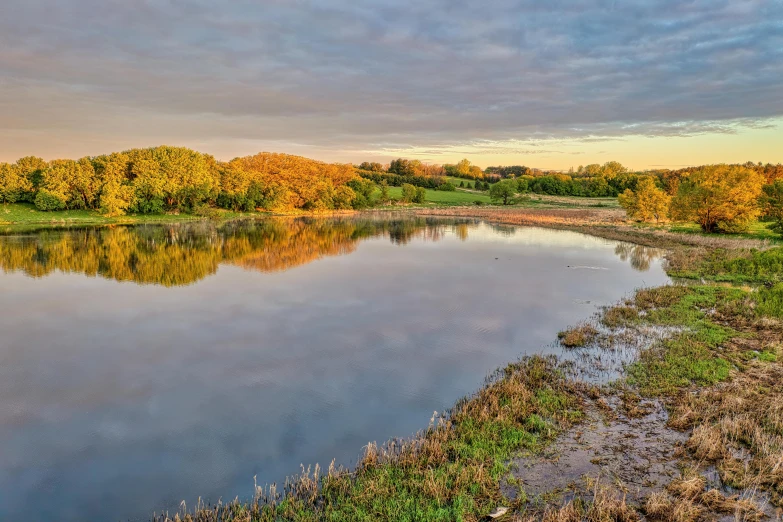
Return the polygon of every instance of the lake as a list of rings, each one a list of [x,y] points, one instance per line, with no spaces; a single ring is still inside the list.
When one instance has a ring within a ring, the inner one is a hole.
[[[565,231],[416,218],[347,219],[290,219],[46,231],[0,237],[0,520],[57,521],[147,520],[153,511],[175,510],[183,499],[191,507],[199,496],[210,501],[252,497],[254,476],[260,485],[283,480],[311,463],[351,465],[367,442],[409,436],[427,425],[434,412],[446,410],[459,398],[476,390],[492,370],[525,354],[563,352],[554,342],[559,331],[641,287],[667,283],[659,251]]]

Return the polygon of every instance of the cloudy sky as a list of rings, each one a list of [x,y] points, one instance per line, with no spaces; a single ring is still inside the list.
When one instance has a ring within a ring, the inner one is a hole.
[[[505,0],[1,0],[0,5],[0,160],[10,161],[30,153],[48,158],[92,155],[139,146],[166,144],[189,146],[225,159],[265,150],[294,153],[331,161],[358,161],[403,156],[441,163],[467,157],[479,165],[517,164],[557,169],[614,159],[637,168],[725,161],[783,162],[783,0],[619,0],[615,1]]]

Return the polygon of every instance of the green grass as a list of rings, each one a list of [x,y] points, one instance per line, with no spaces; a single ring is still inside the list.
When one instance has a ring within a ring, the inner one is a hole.
[[[769,288],[764,287],[758,290],[755,300],[757,304],[757,311],[759,314],[777,318],[783,318],[783,283],[779,283]]]
[[[150,215],[134,214],[116,217],[107,217],[102,215],[96,210],[68,210],[48,212],[37,210],[34,205],[27,203],[18,203],[16,204],[0,204],[0,232],[7,233],[14,233],[45,228],[120,224],[165,223],[199,220],[204,218],[190,214],[154,214]],[[239,213],[222,210],[217,210],[222,219],[231,219],[259,214]]]
[[[777,247],[766,250],[732,251],[724,249],[715,249],[706,254],[694,269],[678,272],[673,272],[671,276],[695,279],[701,279],[738,284],[743,283],[766,283],[783,281],[783,247]]]
[[[771,229],[772,223],[754,221],[746,232],[733,234],[725,234],[726,236],[754,239],[770,240],[774,242],[779,242],[783,240],[780,234],[775,232]],[[713,237],[716,235],[702,231],[701,227],[696,223],[678,223],[670,225],[655,227],[678,233],[696,234],[708,237]]]
[[[691,333],[679,335],[666,341],[652,349],[643,352],[639,361],[628,367],[629,382],[639,387],[642,392],[652,396],[670,394],[684,387],[695,385],[710,385],[727,380],[732,365],[726,360],[713,354],[709,348]]]
[[[565,196],[554,196],[541,194],[529,193],[524,195],[526,200],[525,204],[528,206],[535,206],[563,208],[619,208],[618,198],[600,197],[593,198],[589,197]]]
[[[737,288],[702,285],[698,286],[667,286],[637,291],[634,297],[620,306],[608,309],[603,314],[603,323],[613,328],[636,325],[648,325],[674,328],[676,333],[672,337],[654,345],[641,353],[639,360],[628,367],[628,381],[639,388],[642,393],[653,396],[672,394],[683,388],[695,385],[706,386],[728,379],[733,364],[721,354],[721,347],[731,340],[745,335],[730,327],[717,323],[714,318],[716,313],[733,312],[746,307],[750,292]]]
[[[675,328],[675,334],[670,338],[654,345],[641,353],[639,360],[628,368],[628,380],[645,394],[655,396],[672,394],[688,386],[708,386],[727,379],[732,368],[748,358],[774,362],[778,356],[774,351],[766,350],[759,352],[734,352],[725,348],[734,340],[752,338],[752,334],[740,332],[721,322],[720,317],[730,317],[741,322],[761,317],[783,317],[783,282],[775,286],[752,291],[737,288],[712,285],[684,286],[667,286],[637,291],[634,297],[621,305],[605,310],[602,315],[602,323],[611,328],[639,325]]]
[[[446,180],[456,187],[459,187],[460,183],[464,183],[466,189],[473,188],[476,180],[470,180],[456,177],[446,176]]]
[[[491,200],[486,193],[471,193],[459,190],[455,191],[441,191],[426,189],[425,204],[434,204],[446,206],[457,205],[471,205],[478,201],[484,204],[490,204]],[[389,193],[392,198],[400,199],[402,195],[402,191],[401,187],[389,187]]]

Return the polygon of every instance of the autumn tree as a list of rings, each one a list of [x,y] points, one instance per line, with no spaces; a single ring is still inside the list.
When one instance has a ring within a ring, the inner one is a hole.
[[[638,180],[637,189],[635,192],[628,189],[618,197],[620,205],[624,208],[630,218],[638,221],[647,222],[655,221],[657,223],[661,220],[666,218],[669,212],[669,208],[671,201],[671,197],[662,190],[657,187],[654,180],[650,177],[645,177]]]
[[[515,196],[518,186],[516,180],[510,179],[504,179],[492,185],[489,192],[490,197],[492,201],[500,201],[504,205],[510,204]]]
[[[616,161],[609,161],[600,167],[599,172],[602,176],[608,179],[612,179],[617,177],[628,172],[628,169],[618,162]]]
[[[41,210],[81,209],[96,208],[98,192],[98,184],[92,163],[88,158],[83,158],[77,161],[71,160],[54,160],[49,163],[48,167],[44,172],[35,201],[36,206]]]
[[[418,176],[424,174],[424,165],[418,160],[409,160],[401,158],[391,161],[388,172],[404,176]]]
[[[422,173],[424,176],[437,178],[442,177],[446,175],[446,171],[442,165],[434,164],[422,164]]]
[[[20,175],[29,182],[25,186],[29,188],[22,195],[20,201],[33,202],[42,181],[44,172],[48,167],[48,163],[44,160],[40,158],[32,156],[28,156],[19,159],[14,165]]]
[[[750,223],[760,215],[759,199],[764,183],[764,176],[760,173],[742,166],[721,164],[702,167],[692,173],[685,179],[680,182],[677,194],[672,201],[672,217],[677,220],[697,222],[705,232],[721,231],[726,232],[739,232],[747,229]]]
[[[357,167],[361,170],[372,172],[383,172],[384,168],[382,164],[375,162],[363,162]]]
[[[32,184],[28,178],[22,174],[17,166],[5,163],[0,163],[0,203],[14,203],[23,200],[24,196],[32,190]]]
[[[456,164],[456,172],[459,176],[466,177],[470,175],[471,164],[468,159],[463,159]]]
[[[99,186],[99,208],[104,215],[111,216],[124,215],[133,203],[134,191],[129,175],[130,161],[126,153],[114,153],[109,155],[98,156],[92,159],[92,163]]]

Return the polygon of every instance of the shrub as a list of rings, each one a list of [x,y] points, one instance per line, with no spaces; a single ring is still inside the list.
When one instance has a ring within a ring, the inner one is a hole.
[[[193,214],[199,217],[203,217],[209,219],[219,219],[221,215],[220,211],[217,209],[212,207],[205,203],[198,203],[193,206]]]
[[[412,202],[416,196],[416,186],[406,183],[402,185],[402,201],[408,203]]]
[[[44,211],[53,211],[65,209],[66,205],[65,199],[61,198],[45,189],[40,189],[35,198],[35,205],[37,209]]]

